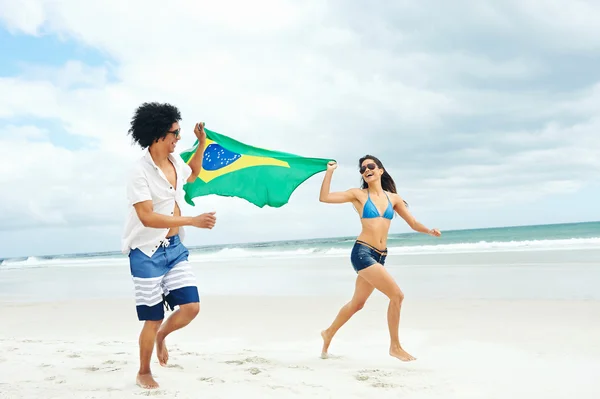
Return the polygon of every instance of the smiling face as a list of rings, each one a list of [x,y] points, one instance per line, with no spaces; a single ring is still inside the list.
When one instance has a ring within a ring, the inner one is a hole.
[[[157,142],[166,149],[169,153],[173,153],[175,150],[177,142],[181,139],[180,132],[180,126],[178,122],[173,123],[166,136]]]
[[[368,158],[363,161],[359,170],[362,176],[364,181],[368,184],[381,179],[383,173],[383,169],[379,167],[374,160]]]

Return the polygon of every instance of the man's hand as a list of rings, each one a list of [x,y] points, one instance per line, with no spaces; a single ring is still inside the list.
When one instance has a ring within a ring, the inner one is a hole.
[[[215,212],[210,212],[208,213],[204,213],[192,218],[192,222],[191,225],[195,227],[202,228],[212,229],[214,226],[216,222]]]
[[[206,140],[206,134],[204,130],[204,122],[200,122],[195,124],[194,131],[195,135],[198,140],[198,145],[196,151],[193,156],[188,165],[190,166],[192,172],[186,181],[189,183],[193,183],[197,178],[202,169],[202,165],[204,154],[204,148]]]
[[[195,124],[194,132],[200,144],[204,143],[206,139],[206,134],[204,130],[204,122],[200,122]]]

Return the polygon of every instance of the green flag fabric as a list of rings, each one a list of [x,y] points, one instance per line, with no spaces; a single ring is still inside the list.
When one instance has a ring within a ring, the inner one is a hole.
[[[207,135],[201,171],[195,181],[184,186],[186,202],[193,206],[193,198],[213,194],[221,196],[236,197],[242,198],[259,207],[269,206],[274,207],[280,207],[286,204],[294,190],[302,183],[315,174],[326,170],[329,159],[315,158],[309,158],[287,153],[257,148],[237,141],[231,138],[204,128]],[[181,153],[182,158],[187,164],[192,159],[199,144],[197,140],[193,147]]]

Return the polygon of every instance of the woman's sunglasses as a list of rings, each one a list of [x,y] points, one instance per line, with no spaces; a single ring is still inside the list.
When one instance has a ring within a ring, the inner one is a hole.
[[[359,170],[361,175],[364,174],[364,173],[367,169],[372,170],[376,169],[377,165],[374,163],[369,163],[369,164],[361,166]]]

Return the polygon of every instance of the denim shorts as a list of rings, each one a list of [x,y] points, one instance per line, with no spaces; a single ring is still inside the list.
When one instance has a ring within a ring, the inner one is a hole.
[[[378,263],[384,266],[387,255],[387,248],[383,250],[379,250],[363,241],[357,240],[354,245],[351,252],[351,262],[354,269],[357,273],[361,270]]]

